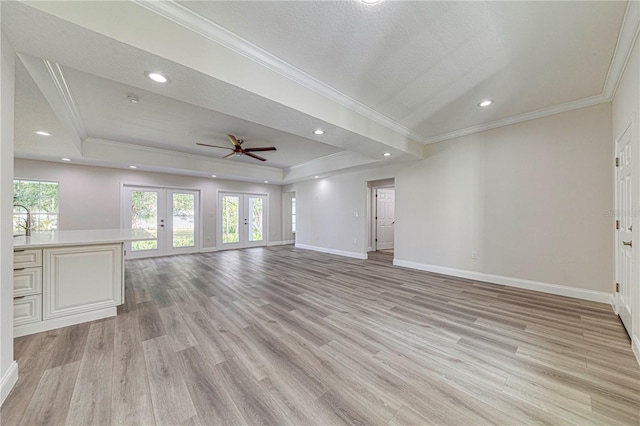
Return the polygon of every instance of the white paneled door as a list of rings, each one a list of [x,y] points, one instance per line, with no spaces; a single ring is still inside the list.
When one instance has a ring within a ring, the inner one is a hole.
[[[393,249],[394,247],[395,204],[395,189],[376,189],[376,250]]]
[[[267,245],[267,234],[266,230],[267,218],[267,196],[258,194],[230,193],[220,192],[218,203],[218,246],[222,249],[229,249],[259,246]]]
[[[193,190],[124,186],[122,206],[122,226],[131,229],[143,229],[149,234],[150,239],[142,241],[136,241],[126,244],[127,258],[136,258],[191,253],[199,251],[199,192]]]
[[[639,190],[633,186],[634,164],[633,159],[632,126],[629,126],[622,136],[616,142],[616,191],[615,195],[616,211],[616,247],[615,251],[616,283],[616,291],[615,295],[617,311],[627,331],[631,336],[632,328],[632,287],[634,283],[634,269],[636,268],[634,250],[640,243],[640,239],[633,241],[633,233],[639,231],[633,228],[634,192]]]

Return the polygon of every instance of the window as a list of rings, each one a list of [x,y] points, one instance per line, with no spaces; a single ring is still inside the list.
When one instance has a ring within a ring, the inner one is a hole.
[[[31,215],[32,231],[58,230],[58,182],[35,181],[29,180],[14,180],[14,204],[20,204],[26,207],[30,211]],[[24,229],[19,225],[24,225],[27,216],[25,209],[18,207],[14,207],[13,212],[13,225],[14,233],[24,233]]]
[[[293,197],[291,203],[291,222],[292,226],[291,227],[292,233],[296,233],[296,199],[297,198]]]

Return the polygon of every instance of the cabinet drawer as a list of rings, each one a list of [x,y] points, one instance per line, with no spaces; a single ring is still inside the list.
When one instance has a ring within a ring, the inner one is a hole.
[[[27,269],[14,270],[14,277],[13,281],[14,285],[14,297],[38,294],[42,293],[42,268],[27,268]]]
[[[42,250],[33,250],[32,249],[28,250],[14,251],[14,269],[23,268],[39,267],[42,266]]]
[[[13,315],[14,321],[14,326],[38,322],[42,320],[42,295],[32,295],[14,299],[14,311]]]

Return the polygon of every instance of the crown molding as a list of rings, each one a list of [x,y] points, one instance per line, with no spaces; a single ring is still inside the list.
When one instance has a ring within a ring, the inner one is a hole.
[[[90,144],[107,148],[109,147],[113,148],[131,150],[148,155],[152,155],[156,154],[196,161],[205,161],[209,163],[226,166],[230,164],[228,160],[212,158],[204,158],[199,155],[170,150],[127,143],[89,137],[84,142],[84,144]],[[260,169],[266,171],[283,173],[281,168],[266,166],[259,164],[255,164],[233,163],[233,165],[241,168],[256,169]]]
[[[613,56],[601,94],[491,122],[431,137],[426,137],[417,133],[324,83],[241,37],[172,0],[157,2],[133,0],[136,4],[186,28],[274,71],[307,88],[396,132],[426,145],[521,122],[544,117],[609,101],[613,98],[637,37],[640,30],[640,1],[630,1],[627,6]]]
[[[634,45],[640,32],[640,2],[636,1],[629,1],[625,13],[617,41],[616,46],[604,86],[603,93],[608,99],[613,99],[629,59],[632,53]]]
[[[83,142],[83,159],[100,161],[106,163],[123,163],[122,158],[126,158],[127,164],[136,164],[139,171],[152,171],[168,173],[177,173],[182,174],[185,170],[191,173],[216,174],[220,178],[225,179],[255,181],[268,180],[276,185],[283,181],[283,169],[255,164],[249,164],[207,157],[199,155],[158,148],[149,147],[95,138],[89,138]],[[152,170],[144,170],[148,168]]]
[[[610,101],[611,99],[602,94],[551,107],[522,114],[491,122],[469,127],[451,132],[428,138],[425,144],[432,144],[493,129],[553,115]]]
[[[401,135],[422,143],[426,143],[426,138],[386,116],[363,104],[292,65],[245,39],[172,0],[164,1],[155,1],[133,0],[134,3],[197,34],[221,45],[293,81],[298,84],[327,98],[388,128]]]
[[[60,64],[44,59],[43,60],[44,64],[59,95],[68,116],[77,132],[80,140],[85,140],[88,136],[87,131],[74,98],[72,94]]]

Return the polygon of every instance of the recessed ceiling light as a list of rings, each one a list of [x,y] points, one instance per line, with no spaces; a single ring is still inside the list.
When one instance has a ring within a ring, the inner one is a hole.
[[[42,130],[34,130],[33,133],[34,133],[41,136],[50,136],[50,133],[47,132]]]
[[[321,129],[317,129],[312,132],[316,135],[322,135],[326,132],[325,131]]]
[[[127,100],[131,103],[135,104],[139,103],[139,97],[135,95],[131,94],[130,94],[128,95],[127,96]]]
[[[61,161],[69,162],[72,160],[69,158],[64,157],[60,159],[62,160]]]
[[[320,177],[317,175],[313,177],[316,179],[317,179]]]
[[[490,99],[486,99],[482,101],[477,105],[481,107],[486,107],[492,104],[494,101]]]
[[[137,169],[137,166],[134,165],[130,165],[129,168],[132,169]]]
[[[361,0],[362,3],[367,4],[375,4],[380,2],[382,0]]]
[[[215,174],[210,176],[213,178],[216,178],[217,176]]]
[[[165,83],[169,82],[169,79],[163,75],[159,73],[155,72],[145,71],[145,76],[154,81],[160,83]]]
[[[269,181],[265,180],[264,183],[269,183]]]
[[[385,157],[388,157],[392,155],[390,152],[387,152],[383,153],[384,158]]]

